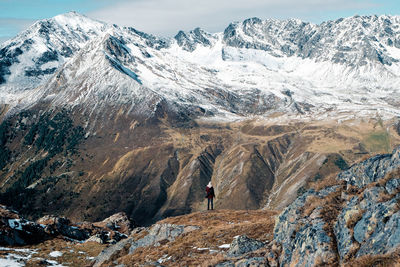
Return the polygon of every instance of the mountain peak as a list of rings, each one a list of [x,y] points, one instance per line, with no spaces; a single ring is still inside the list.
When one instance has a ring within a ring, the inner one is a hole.
[[[206,47],[211,47],[214,42],[215,44],[215,40],[216,38],[214,35],[207,32],[198,27],[188,32],[183,31],[179,31],[178,33],[174,38],[177,42],[180,47],[185,50],[191,52],[195,50],[199,44]]]
[[[72,18],[77,17],[83,17],[87,18],[86,16],[78,12],[74,11],[68,11],[70,12],[63,13],[55,16],[54,18],[59,17],[68,17]]]
[[[91,38],[102,34],[109,26],[105,23],[97,21],[73,11],[50,18],[38,21],[26,30],[17,35],[16,37],[4,43],[0,47],[0,85],[7,83],[7,85],[1,88],[4,91],[22,91],[28,89],[32,89],[52,75],[61,65],[77,51],[81,49]]]

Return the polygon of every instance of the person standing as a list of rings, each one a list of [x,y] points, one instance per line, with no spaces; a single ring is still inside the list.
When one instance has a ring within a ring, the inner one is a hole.
[[[206,189],[206,197],[208,200],[208,206],[207,210],[210,210],[210,203],[211,205],[211,210],[213,210],[213,199],[215,196],[214,189],[211,183],[211,181],[210,181],[207,186]]]

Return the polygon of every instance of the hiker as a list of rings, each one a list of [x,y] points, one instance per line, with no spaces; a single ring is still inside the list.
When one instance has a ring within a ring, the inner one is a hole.
[[[207,210],[210,210],[210,202],[211,204],[211,210],[213,210],[213,199],[215,196],[214,189],[211,183],[211,181],[210,181],[207,186],[206,189],[206,197],[208,200],[208,206]]]

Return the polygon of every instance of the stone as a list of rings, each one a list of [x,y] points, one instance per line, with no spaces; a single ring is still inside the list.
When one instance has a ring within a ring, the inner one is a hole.
[[[182,234],[199,229],[199,227],[195,226],[190,226],[167,224],[155,224],[148,230],[148,234],[144,237],[138,240],[134,240],[131,236],[109,247],[104,250],[96,257],[94,266],[100,266],[104,263],[108,261],[114,255],[127,248],[129,254],[133,254],[137,248],[149,246],[158,246],[160,241],[166,240],[171,241],[175,240],[175,238]]]
[[[235,267],[235,264],[231,261],[224,261],[226,262],[219,263],[214,266],[216,267]]]
[[[42,226],[34,222],[29,221],[19,216],[17,212],[4,206],[0,206],[0,245],[7,246],[21,246],[31,244],[36,244],[44,241],[50,237],[47,234],[44,230]]]
[[[104,244],[104,242],[102,238],[98,235],[94,235],[92,236],[85,241],[85,243],[90,242],[94,242],[102,244]]]
[[[250,238],[245,235],[241,235],[233,240],[227,253],[228,257],[235,257],[240,256],[249,252],[251,252],[259,249],[265,246],[263,242],[253,239]]]
[[[395,148],[391,154],[377,155],[351,167],[351,168],[343,172],[338,175],[337,179],[346,181],[348,185],[354,185],[361,188],[371,183],[379,180],[385,177],[386,174],[392,171],[400,166],[400,147]]]
[[[115,255],[126,248],[127,246],[128,248],[130,244],[134,242],[134,240],[131,236],[126,239],[122,240],[111,246],[110,246],[102,251],[100,253],[94,260],[95,261],[93,266],[95,267],[99,267],[103,264],[108,261]]]
[[[355,246],[353,241],[353,237],[351,231],[347,226],[349,220],[353,219],[353,216],[360,212],[359,201],[359,197],[353,197],[346,206],[340,213],[334,227],[334,231],[337,241],[337,246],[339,255],[341,260],[345,259],[348,254]]]
[[[396,178],[398,179],[392,179],[388,181],[387,182],[385,186],[386,191],[390,194],[393,194],[398,192],[400,188],[400,178]]]
[[[133,227],[134,223],[132,223],[124,212],[120,212],[115,214],[114,214],[100,222],[93,223],[93,225],[99,227],[104,228],[108,228],[112,230],[117,231],[121,233],[126,234],[128,235],[132,230],[132,225]]]
[[[90,235],[90,231],[86,229],[81,229],[76,226],[70,225],[72,223],[66,218],[58,217],[50,215],[47,215],[37,220],[37,223],[44,226],[44,229],[48,234],[53,236],[60,235],[73,239],[81,241],[88,239]]]
[[[254,257],[252,258],[247,259],[243,259],[241,260],[236,262],[234,266],[237,267],[260,267],[267,266],[269,267],[269,264],[265,257]]]

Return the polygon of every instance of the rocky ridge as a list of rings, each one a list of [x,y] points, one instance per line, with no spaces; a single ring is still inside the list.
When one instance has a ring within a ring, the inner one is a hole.
[[[131,230],[132,225],[124,213],[115,214],[101,222],[93,223],[86,222],[74,224],[66,218],[47,215],[39,219],[35,222],[27,220],[20,216],[16,211],[9,209],[2,205],[0,208],[0,245],[5,246],[24,246],[37,244],[58,237],[79,241],[93,241],[101,243],[115,243],[127,237]]]
[[[363,106],[388,116],[399,114],[392,96],[399,97],[396,89],[399,64],[399,18],[395,16],[357,16],[315,25],[297,20],[263,20],[256,18],[230,24],[223,33],[210,34],[198,28],[186,33],[181,30],[174,38],[166,39],[150,35],[131,28],[124,28],[95,21],[73,12],[39,22],[13,39],[2,44],[0,49],[1,75],[0,94],[3,104],[9,105],[12,113],[39,103],[44,99],[54,107],[61,104],[66,107],[79,105],[92,111],[112,105],[126,108],[128,113],[132,111],[147,111],[147,118],[160,102],[164,102],[178,113],[184,111],[194,117],[223,117],[230,120],[251,115],[268,115],[275,112],[319,116],[332,111],[332,116],[342,112],[355,113],[366,112]],[[145,95],[157,100],[141,104]],[[351,91],[351,100],[342,91],[343,87]],[[375,94],[373,88],[379,88],[379,94]]]

